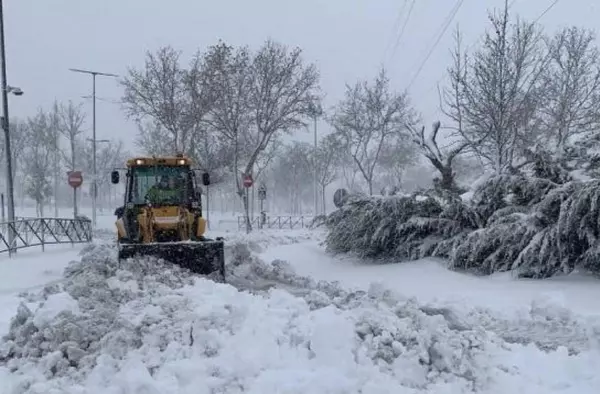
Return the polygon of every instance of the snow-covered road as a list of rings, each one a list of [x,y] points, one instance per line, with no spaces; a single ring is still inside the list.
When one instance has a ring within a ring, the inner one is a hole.
[[[483,279],[448,271],[434,260],[391,265],[360,265],[350,259],[329,257],[317,243],[318,234],[296,231],[244,235],[227,232],[227,258],[233,286],[190,277],[186,272],[151,260],[131,261],[117,268],[112,245],[101,244],[85,248],[80,259],[78,248],[26,254],[0,267],[0,334],[9,333],[0,346],[0,394],[35,393],[157,393],[469,393],[564,393],[583,394],[600,392],[600,349],[597,345],[600,285],[596,279],[572,277],[546,281],[515,281],[504,275]],[[28,291],[26,309],[15,303],[19,291]],[[8,331],[8,322],[18,308],[18,316]],[[50,281],[53,285],[37,289]]]
[[[265,260],[281,259],[288,261],[299,275],[309,276],[319,280],[338,281],[347,287],[366,289],[372,283],[380,283],[385,287],[408,297],[416,297],[419,301],[458,306],[488,308],[500,312],[518,312],[529,308],[533,302],[552,302],[578,314],[600,318],[600,279],[577,273],[562,277],[557,277],[544,280],[529,280],[512,278],[510,274],[502,273],[486,277],[478,277],[449,270],[445,268],[443,261],[431,259],[395,264],[367,264],[352,258],[332,257],[325,252],[318,239],[310,239],[300,243],[290,243],[274,245],[260,254]]]

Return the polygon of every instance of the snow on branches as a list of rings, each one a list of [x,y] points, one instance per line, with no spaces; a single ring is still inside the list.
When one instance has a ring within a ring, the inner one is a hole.
[[[433,198],[419,199],[415,196],[370,197],[355,198],[326,219],[329,233],[325,241],[329,251],[336,253],[352,253],[369,258],[394,258],[402,260],[436,256],[448,259],[450,268],[470,271],[480,274],[511,271],[522,277],[543,278],[560,273],[568,273],[579,267],[596,272],[600,271],[598,262],[600,234],[600,181],[556,183],[546,179],[522,175],[501,175],[491,177],[477,186],[470,201],[439,202]]]

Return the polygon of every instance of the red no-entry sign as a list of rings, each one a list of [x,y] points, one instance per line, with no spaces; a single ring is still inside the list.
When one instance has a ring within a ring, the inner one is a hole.
[[[73,188],[77,188],[81,186],[83,182],[83,179],[81,171],[69,171],[68,173],[67,171],[69,185]]]
[[[253,180],[251,175],[249,174],[244,174],[243,177],[243,186],[247,188],[251,187],[253,184]]]

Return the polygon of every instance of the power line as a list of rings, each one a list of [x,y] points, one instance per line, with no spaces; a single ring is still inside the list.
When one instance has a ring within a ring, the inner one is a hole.
[[[557,4],[559,0],[554,0],[542,13],[534,22],[535,23],[536,23],[546,14]]]
[[[391,36],[385,48],[383,57],[385,58],[390,48],[390,46],[393,41],[393,37],[401,22],[404,11],[408,2],[408,0],[404,0],[403,4],[402,5],[394,22],[391,33],[390,34]]]
[[[396,51],[398,48],[400,42],[410,18],[414,7],[416,2],[416,0],[412,0],[405,20],[401,28],[400,33],[396,40],[392,53],[392,59],[395,55]]]
[[[417,70],[417,71],[411,80],[407,88],[408,91],[424,67],[426,63],[438,44],[450,25],[450,24],[458,12],[460,8],[464,2],[464,0],[458,0],[457,2],[446,18],[445,24],[443,25],[441,33],[438,36],[436,40],[430,49],[427,55]]]

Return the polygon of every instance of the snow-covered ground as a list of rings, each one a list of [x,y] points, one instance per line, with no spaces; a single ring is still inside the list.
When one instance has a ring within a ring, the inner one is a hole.
[[[131,261],[117,267],[113,245],[100,241],[83,249],[81,258],[77,254],[81,247],[23,253],[11,261],[0,261],[0,334],[9,334],[0,344],[0,394],[33,393],[393,393],[600,393],[600,348],[597,343],[600,333],[600,281],[582,276],[542,281],[516,281],[505,275],[479,278],[448,271],[435,260],[389,265],[364,265],[347,258],[329,257],[318,243],[321,233],[305,231],[255,232],[249,236],[236,233],[237,219],[229,214],[214,233],[227,238],[228,284],[214,283],[153,260]],[[112,229],[114,217],[108,216],[106,228]],[[16,302],[18,293],[24,291],[21,307]],[[16,315],[9,330],[7,321]]]
[[[320,244],[319,237],[316,233],[314,239],[300,243],[280,244],[266,250],[261,255],[265,260],[280,259],[288,261],[298,274],[313,277],[320,280],[339,281],[347,286],[365,289],[373,282],[378,282],[391,289],[409,297],[415,297],[423,302],[432,302],[471,307],[491,308],[497,311],[521,311],[535,302],[551,302],[564,307],[576,313],[600,318],[600,279],[577,273],[566,276],[542,280],[515,279],[506,273],[497,274],[487,277],[479,277],[448,270],[442,260],[428,259],[398,264],[367,264],[352,258],[333,258],[327,255]]]
[[[10,259],[6,256],[0,257],[0,336],[6,334],[10,320],[15,314],[20,301],[19,294],[25,291],[34,291],[42,288],[49,283],[60,280],[63,276],[64,269],[70,261],[79,259],[79,253],[82,248],[81,245],[54,245],[46,247],[46,252],[42,253],[38,248],[25,249],[18,252],[18,256]]]

